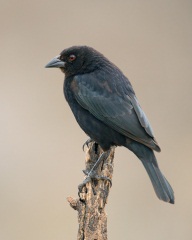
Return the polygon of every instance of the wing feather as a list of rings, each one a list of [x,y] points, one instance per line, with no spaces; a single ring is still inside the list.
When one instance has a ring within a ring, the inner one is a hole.
[[[97,118],[118,132],[126,136],[144,144],[151,148],[160,152],[160,148],[154,138],[153,132],[149,122],[145,114],[142,110],[135,95],[131,92],[130,97],[127,93],[128,85],[125,86],[126,91],[122,90],[121,92],[115,88],[115,84],[110,84],[110,81],[107,79],[102,79],[101,74],[98,79],[97,76],[89,74],[89,77],[84,75],[76,76],[74,77],[73,81],[76,87],[74,93],[76,99],[81,106],[86,109],[91,113]],[[124,80],[123,85],[121,81],[121,89],[123,89]]]

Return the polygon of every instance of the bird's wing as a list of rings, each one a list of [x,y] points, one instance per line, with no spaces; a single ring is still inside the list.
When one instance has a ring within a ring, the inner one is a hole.
[[[89,74],[82,74],[74,77],[72,84],[73,91],[76,99],[80,105],[91,113],[97,118],[118,132],[130,138],[142,143],[151,148],[157,151],[161,151],[157,143],[154,138],[152,130],[145,114],[142,110],[135,95],[128,89],[130,84],[127,79],[127,83],[123,80],[118,83],[107,81],[105,76],[103,79],[100,74],[99,80],[97,75]],[[129,95],[125,92],[129,92],[132,94]]]

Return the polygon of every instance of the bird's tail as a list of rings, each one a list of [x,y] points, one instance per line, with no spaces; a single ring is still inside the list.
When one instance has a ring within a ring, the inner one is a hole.
[[[174,204],[174,193],[172,187],[163,175],[160,170],[155,156],[153,151],[147,147],[139,143],[135,142],[128,145],[127,146],[130,150],[134,152],[141,161],[143,164],[149,176],[155,191],[158,198],[166,202],[168,202]]]
[[[173,205],[174,201],[174,193],[172,188],[168,181],[166,179],[161,172],[158,166],[154,165],[155,164],[144,160],[141,160],[149,176],[155,191],[158,198],[166,202],[172,203]]]

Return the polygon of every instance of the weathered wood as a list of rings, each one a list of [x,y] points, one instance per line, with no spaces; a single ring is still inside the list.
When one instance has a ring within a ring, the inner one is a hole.
[[[67,199],[70,204],[72,208],[78,211],[78,219],[79,227],[77,240],[107,240],[107,215],[105,211],[105,205],[107,201],[111,185],[110,181],[103,179],[93,180],[81,188],[79,193],[80,199],[75,199],[69,196]],[[111,150],[106,153],[106,158],[100,164],[97,170],[97,175],[107,177],[112,181],[114,162],[113,163],[115,148],[111,148]],[[85,164],[86,168],[84,172],[88,173],[103,151],[99,146],[98,149],[96,143],[90,143],[86,151],[86,157]]]

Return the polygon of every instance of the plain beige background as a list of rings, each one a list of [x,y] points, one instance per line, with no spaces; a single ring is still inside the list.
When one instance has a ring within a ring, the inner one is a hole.
[[[0,240],[75,240],[77,233],[77,215],[68,205],[65,198],[70,195],[77,196],[77,185],[83,180],[84,154],[81,147],[87,137],[78,126],[67,104],[64,99],[62,89],[64,75],[56,69],[45,69],[44,65],[62,50],[73,45],[88,45],[97,49],[123,70],[132,82],[138,98],[152,125],[157,139],[162,149],[161,153],[157,155],[160,167],[174,188],[176,199],[176,205],[170,205],[158,200],[155,195],[151,184],[144,169],[137,158],[126,149],[120,148],[116,149],[114,180],[107,208],[108,216],[108,231],[109,239],[135,240],[139,239],[154,240],[192,240],[192,140],[192,109],[192,0],[171,0],[87,1],[63,1],[59,0],[51,1],[39,0],[32,1],[0,0],[0,30],[1,34],[0,71]]]

